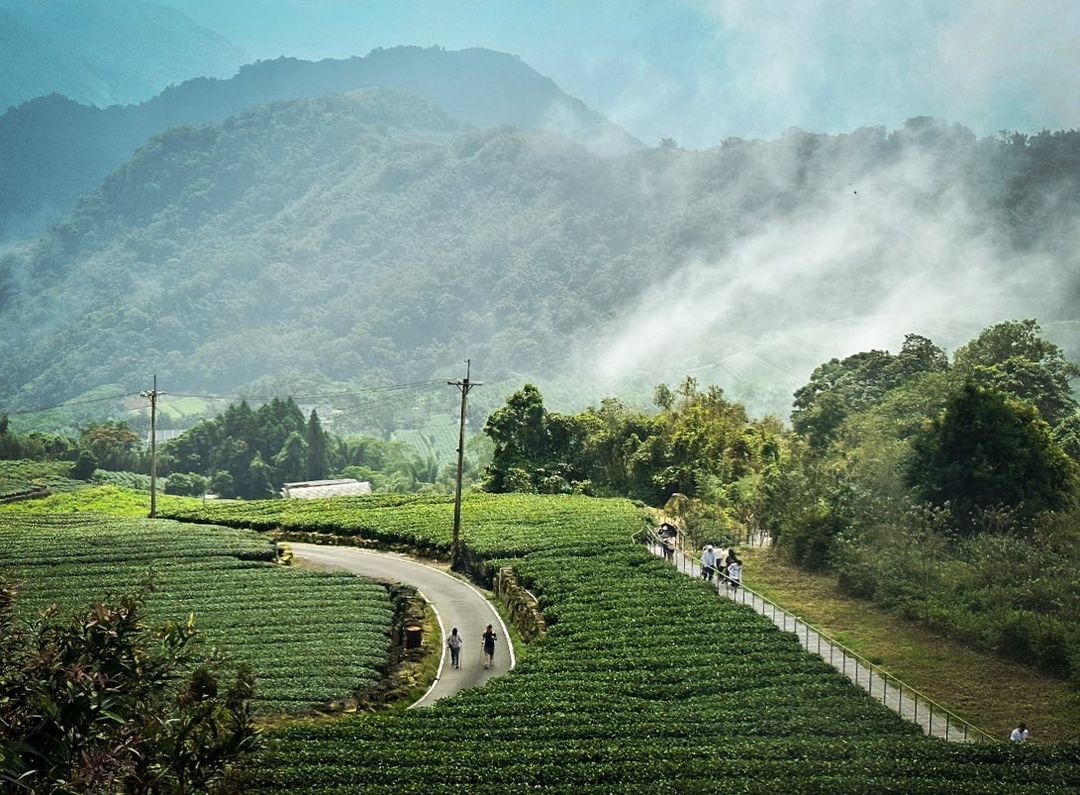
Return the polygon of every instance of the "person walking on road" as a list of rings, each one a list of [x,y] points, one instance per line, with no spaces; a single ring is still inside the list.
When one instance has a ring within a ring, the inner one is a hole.
[[[1028,741],[1029,737],[1029,732],[1024,722],[1020,722],[1017,727],[1013,729],[1010,735],[1010,740],[1013,742],[1023,743]]]
[[[496,635],[491,624],[488,624],[482,636],[482,655],[484,662],[484,669],[490,668],[495,650],[496,639]]]
[[[702,555],[701,573],[704,580],[711,582],[713,578],[714,571],[716,563],[716,552],[711,544],[706,544],[703,550]]]
[[[447,644],[450,650],[452,667],[456,669],[460,669],[460,652],[462,645],[462,638],[455,626],[448,639]]]

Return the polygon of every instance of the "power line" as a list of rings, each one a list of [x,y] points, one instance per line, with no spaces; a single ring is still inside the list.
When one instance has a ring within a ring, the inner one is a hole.
[[[427,387],[431,388],[444,385],[444,379],[437,379],[363,388],[350,392],[328,393],[317,395],[286,395],[296,400],[303,401],[366,396],[365,395]],[[139,396],[139,391],[108,396],[69,401],[53,405],[3,412],[10,416],[18,416],[43,412]],[[176,397],[199,398],[211,400],[270,400],[283,397],[281,393],[270,395],[243,395],[203,394],[171,392],[169,396]],[[143,409],[127,409],[121,413],[134,413]]]
[[[333,407],[338,411],[353,412],[377,408],[401,401],[400,395],[388,395],[384,393],[375,399],[359,401],[350,404]],[[210,397],[205,395],[196,396],[173,392],[159,393],[163,396],[158,405],[170,406],[170,398],[183,397]],[[444,386],[445,382],[429,382],[426,387],[415,387],[411,390],[415,392],[424,391],[433,391],[438,387]],[[117,413],[124,414],[136,414],[147,411],[147,407],[143,406],[123,410]],[[222,395],[220,399],[238,399]],[[356,393],[355,396],[362,397],[361,393]]]
[[[349,392],[329,393],[317,395],[285,395],[295,400],[318,400],[361,396],[374,393],[404,390],[429,386],[444,385],[444,380],[438,379],[364,388]],[[237,394],[229,395],[170,392],[172,396],[179,397],[200,398],[214,400],[270,400],[283,397],[281,393],[266,395],[249,394],[245,395]]]
[[[87,399],[76,401],[71,401],[49,406],[20,410],[4,412],[10,416],[39,413],[65,408],[132,397],[138,396],[140,394],[133,392],[111,396]]]

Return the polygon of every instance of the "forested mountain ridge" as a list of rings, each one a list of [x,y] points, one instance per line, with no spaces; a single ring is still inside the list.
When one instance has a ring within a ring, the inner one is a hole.
[[[793,132],[775,141],[733,141],[701,153],[666,147],[605,159],[564,138],[536,131],[467,129],[426,103],[400,92],[369,91],[259,107],[217,126],[179,128],[153,140],[29,253],[0,259],[0,359],[6,363],[0,397],[13,408],[64,399],[106,382],[137,389],[153,371],[178,390],[233,390],[253,384],[286,391],[298,379],[372,384],[431,378],[468,355],[486,376],[592,377],[604,367],[618,372],[640,348],[656,353],[636,362],[654,383],[668,376],[660,367],[687,370],[731,353],[760,356],[777,399],[758,394],[754,407],[783,411],[828,341],[808,331],[861,312],[878,313],[902,286],[906,325],[923,306],[927,319],[942,305],[959,328],[1002,316],[1039,316],[1047,328],[1076,321],[1075,249],[1067,246],[1080,205],[1080,133],[1066,132],[982,141],[960,127],[917,118],[893,133],[875,127],[836,137]],[[974,305],[980,283],[1000,296],[996,305]],[[731,394],[742,398],[747,384],[734,383]]]
[[[219,123],[244,109],[276,101],[314,97],[357,89],[383,86],[401,88],[436,105],[452,117],[484,128],[503,125],[550,130],[583,143],[602,154],[626,153],[644,145],[513,56],[481,49],[448,52],[440,48],[400,47],[375,51],[362,58],[313,62],[284,58],[247,65],[229,80],[198,78],[173,86],[142,104],[104,108],[88,107],[62,96],[46,96],[11,109],[0,118],[0,236],[34,230],[72,207],[78,197],[91,190],[153,135],[183,124]]]
[[[145,100],[171,84],[197,76],[230,75],[246,60],[244,54],[224,37],[200,26],[177,10],[141,0],[96,0],[92,2],[71,2],[67,0],[0,0],[0,111],[39,96],[60,92],[80,102],[101,107]]]

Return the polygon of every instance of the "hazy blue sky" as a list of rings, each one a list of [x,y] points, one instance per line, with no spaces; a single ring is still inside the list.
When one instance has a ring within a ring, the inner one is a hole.
[[[1006,129],[1080,127],[1080,0],[626,0],[157,0],[189,13],[196,21],[224,34],[257,59],[289,55],[312,59],[363,54],[378,46],[439,44],[451,49],[479,46],[511,52],[650,144],[667,135],[688,146],[710,146],[729,136],[772,137],[792,126],[832,133],[880,123],[894,128],[913,115],[935,115],[965,124],[983,135]]]

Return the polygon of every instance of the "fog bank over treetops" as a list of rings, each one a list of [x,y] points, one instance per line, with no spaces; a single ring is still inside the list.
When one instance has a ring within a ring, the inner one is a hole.
[[[664,147],[604,158],[565,138],[539,131],[470,128],[409,94],[376,90],[276,104],[246,112],[218,126],[176,129],[153,140],[33,249],[0,260],[0,358],[7,363],[0,398],[13,406],[55,401],[106,383],[137,389],[153,371],[175,391],[287,388],[293,383],[397,383],[446,374],[468,355],[484,380],[523,379],[567,385],[586,397],[693,373],[748,401],[753,410],[787,413],[793,391],[822,360],[873,347],[898,347],[906,331],[922,333],[949,347],[1004,318],[1033,316],[1075,356],[1079,352],[1077,304],[1080,132],[981,140],[961,126],[919,117],[894,131],[870,127],[839,135],[789,134],[772,141],[731,141],[703,152]]]
[[[663,180],[683,186],[705,202],[709,183],[724,185],[712,196],[740,209],[726,216],[741,227],[707,254],[699,250],[656,263],[657,280],[630,310],[604,325],[598,344],[587,348],[585,369],[619,381],[629,373],[676,379],[682,370],[721,384],[750,402],[779,408],[807,375],[807,364],[874,348],[897,349],[906,332],[922,333],[949,347],[961,343],[985,325],[1007,318],[1039,317],[1048,333],[1077,357],[1080,352],[1080,315],[1078,297],[1080,225],[1076,192],[1080,175],[1080,134],[1075,132],[979,141],[963,127],[912,118],[902,130],[862,129],[849,135],[825,136],[794,132],[774,142],[730,142],[718,151],[674,157]]]

